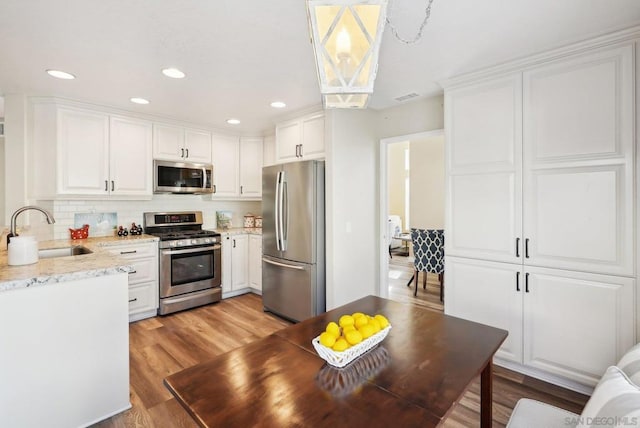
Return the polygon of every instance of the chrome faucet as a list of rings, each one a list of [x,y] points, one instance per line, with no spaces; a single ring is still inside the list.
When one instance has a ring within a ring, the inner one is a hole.
[[[25,206],[20,208],[14,212],[11,218],[10,225],[10,232],[7,238],[7,245],[10,241],[10,237],[18,236],[16,229],[16,224],[17,216],[24,211],[30,210],[34,210],[42,212],[46,217],[48,224],[54,224],[55,220],[50,212],[46,210],[36,206]]]

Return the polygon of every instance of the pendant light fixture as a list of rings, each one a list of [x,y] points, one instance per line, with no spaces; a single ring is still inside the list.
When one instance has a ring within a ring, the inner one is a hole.
[[[387,0],[307,0],[307,8],[312,42],[314,50],[324,108],[366,108],[373,90],[378,64],[378,55],[386,18]]]

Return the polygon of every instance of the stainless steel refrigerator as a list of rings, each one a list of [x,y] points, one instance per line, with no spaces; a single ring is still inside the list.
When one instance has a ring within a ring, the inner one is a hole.
[[[263,168],[262,187],[263,233],[262,286],[263,305],[266,310],[294,321],[299,321],[325,312],[325,226],[324,161],[302,161]]]

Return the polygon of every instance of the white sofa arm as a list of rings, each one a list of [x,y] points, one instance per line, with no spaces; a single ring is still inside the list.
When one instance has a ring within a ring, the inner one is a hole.
[[[568,411],[551,405],[534,400],[523,398],[518,401],[507,424],[507,428],[576,428],[580,415]]]

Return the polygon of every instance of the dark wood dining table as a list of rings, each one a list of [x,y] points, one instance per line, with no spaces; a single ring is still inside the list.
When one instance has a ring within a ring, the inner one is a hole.
[[[416,305],[400,303],[374,296],[368,296],[286,328],[271,335],[169,376],[165,380],[165,385],[201,427],[279,427],[368,426],[433,427],[443,422],[470,385],[479,375],[481,380],[481,427],[490,427],[492,423],[492,357],[507,336],[507,331],[442,314]],[[385,315],[393,327],[382,343],[343,368],[333,368],[318,356],[311,342],[323,330],[329,321],[337,321],[341,315],[355,312]]]

